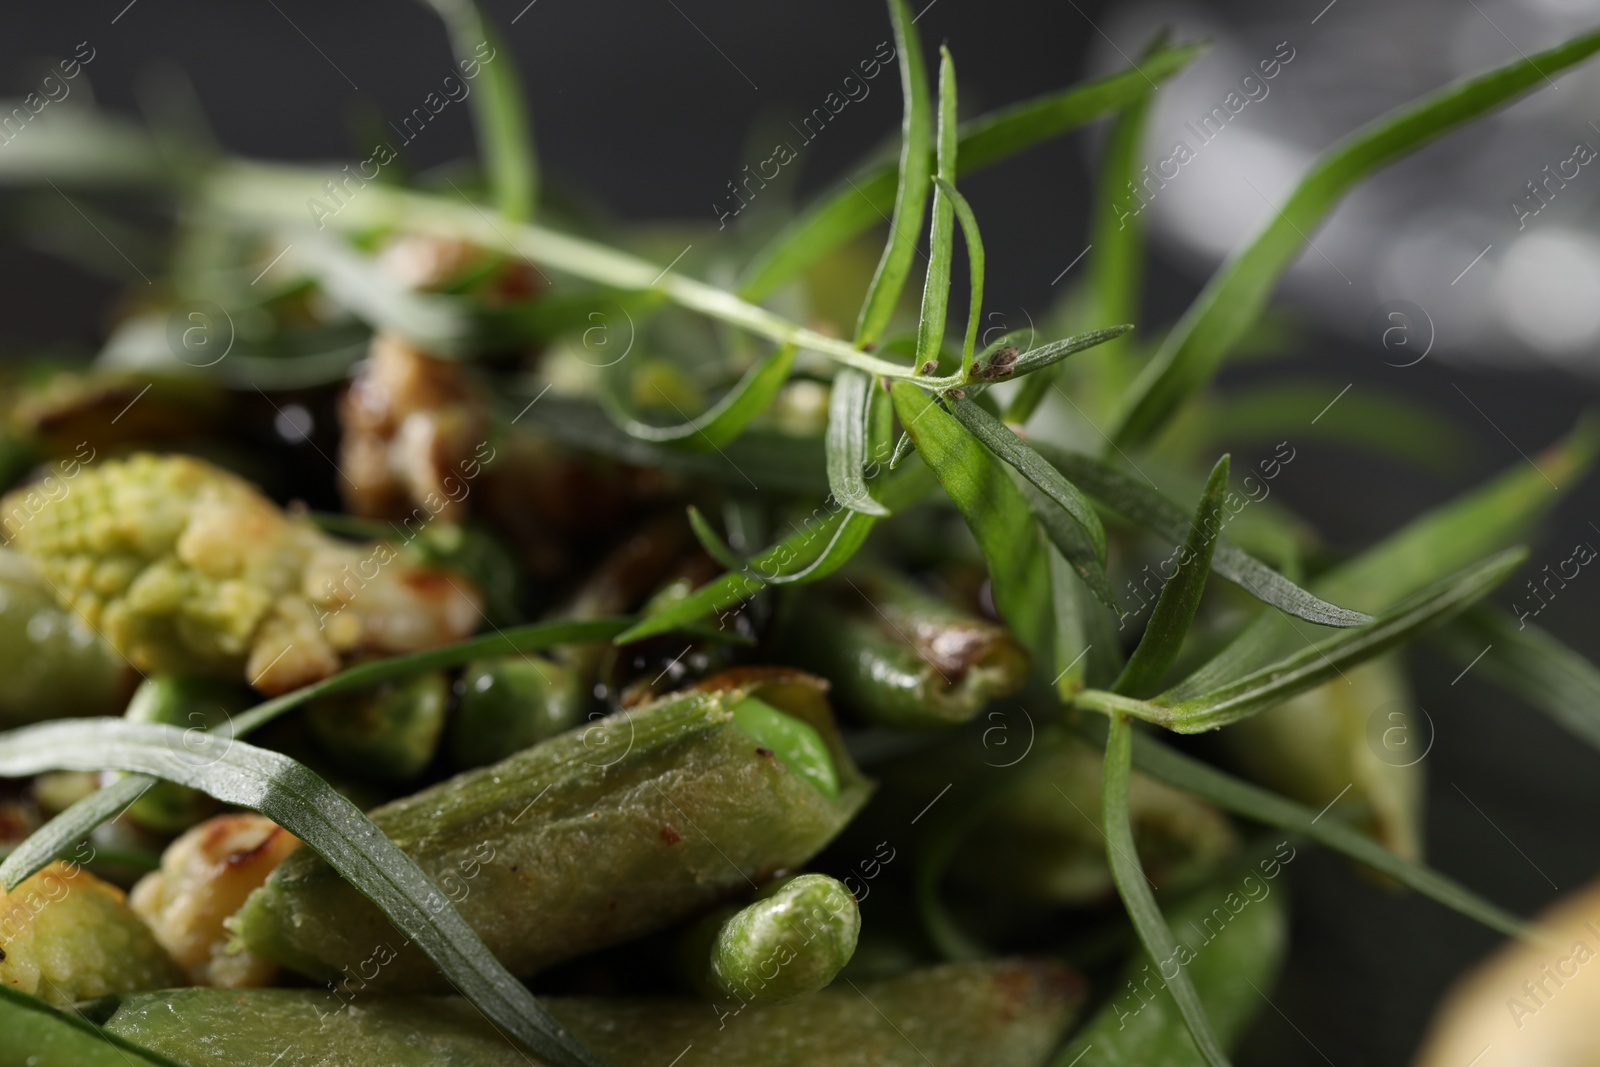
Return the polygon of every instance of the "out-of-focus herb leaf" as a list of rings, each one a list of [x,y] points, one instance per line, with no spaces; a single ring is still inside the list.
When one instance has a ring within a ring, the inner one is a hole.
[[[1087,297],[1081,309],[1082,322],[1130,322],[1138,319],[1138,294],[1142,275],[1144,227],[1138,213],[1119,210],[1138,176],[1147,116],[1154,89],[1147,87],[1128,102],[1112,123],[1103,149],[1091,214],[1088,249],[1094,252],[1087,264]],[[1023,382],[1005,412],[1007,422],[1024,425],[1045,397],[1060,368],[1052,368]],[[1114,359],[1112,350],[1101,354],[1090,383],[1097,407],[1120,394],[1131,378],[1124,359]],[[1140,60],[1146,64],[1163,52],[1168,35],[1164,29],[1152,40]],[[1116,354],[1125,351],[1127,345],[1115,345]]]
[[[463,71],[475,66],[479,74],[471,94],[474,124],[496,211],[513,221],[524,222],[532,217],[538,201],[538,169],[524,103],[525,98],[509,48],[471,0],[425,0],[445,21],[455,56]]]
[[[1034,449],[1084,491],[1121,514],[1177,545],[1187,537],[1189,517],[1183,508],[1152,487],[1093,457],[1035,442]],[[1294,616],[1326,626],[1343,627],[1359,626],[1371,621],[1371,616],[1341,607],[1303,589],[1224,538],[1219,538],[1213,552],[1212,571],[1264,602]]]
[[[826,438],[828,479],[834,499],[851,510],[882,517],[888,514],[887,510],[868,493],[864,472],[868,457],[868,410],[873,388],[873,378],[852,368],[843,368],[835,376],[830,397],[829,420]]]
[[[22,777],[58,770],[98,771],[114,769],[151,776],[201,790],[219,800],[260,812],[299,837],[385,914],[402,933],[434,961],[448,980],[501,1028],[541,1056],[569,1067],[601,1067],[599,1061],[578,1043],[500,963],[424,872],[355,806],[304,765],[279,753],[223,737],[199,759],[186,743],[189,733],[177,727],[112,719],[49,722],[0,735],[0,775]]]
[[[1548,632],[1500,610],[1480,604],[1431,636],[1431,640],[1472,671],[1501,686],[1507,693],[1535,707],[1577,737],[1600,749],[1600,669]]]
[[[1113,879],[1137,933],[1151,958],[1160,961],[1178,958],[1177,943],[1153,895],[1138,856],[1127,797],[1131,772],[1132,719],[1121,713],[1112,714],[1105,752],[1103,783],[1103,824],[1108,847],[1107,855]],[[1197,1049],[1209,1067],[1229,1067],[1230,1061],[1217,1038],[1188,972],[1180,966],[1172,977],[1162,973],[1166,988],[1177,1004]]]
[[[1166,581],[1141,641],[1111,689],[1120,694],[1142,697],[1157,691],[1163,678],[1177,658],[1202,597],[1221,523],[1222,499],[1228,483],[1229,457],[1225,454],[1214,467],[1198,505],[1188,536],[1176,559],[1177,569]]]
[[[1363,127],[1325,153],[1281,204],[1271,206],[1268,222],[1248,246],[1229,260],[1215,275],[1167,337],[1126,396],[1111,437],[1123,447],[1151,439],[1183,402],[1204,387],[1233,347],[1259,315],[1282,273],[1290,266],[1346,191],[1373,171],[1504,104],[1600,51],[1599,30],[1472,78],[1449,85]]]
[[[447,669],[490,656],[537,652],[560,644],[583,644],[608,640],[627,627],[629,619],[604,617],[586,620],[553,622],[503,628],[495,633],[433,649],[358,664],[328,678],[281,695],[249,709],[233,719],[228,737],[241,737],[309,701],[336,694],[367,689],[386,681],[428,671]],[[110,784],[71,805],[35,831],[12,851],[0,866],[0,888],[8,891],[56,858],[66,853],[98,826],[119,814],[153,783],[144,775],[129,775]],[[225,743],[197,733],[190,739],[201,746]]]
[[[652,443],[673,444],[692,450],[718,449],[739,437],[752,420],[766,410],[786,382],[798,351],[791,343],[781,346],[751,367],[717,403],[700,415],[684,423],[672,426],[654,426],[627,415],[615,393],[601,392],[613,418],[629,436]]]
[[[1134,768],[1242,817],[1302,835],[1389,876],[1404,885],[1465,916],[1510,937],[1527,936],[1530,929],[1524,921],[1427,866],[1397,854],[1335,817],[1322,818],[1320,813],[1270,791],[1230,775],[1142,733],[1134,733],[1132,756]],[[1109,727],[1095,716],[1083,722],[1081,729],[1085,736],[1104,746]]]
[[[977,118],[961,126],[958,141],[958,177],[986,167],[1118,109],[1148,91],[1149,79],[1159,81],[1184,68],[1205,46],[1198,42],[1167,49],[1141,62],[1141,69],[1130,69],[1015,104]],[[889,160],[851,178],[831,194],[811,206],[785,227],[750,264],[738,289],[742,298],[759,301],[883,218],[896,199],[896,166]]]
[[[888,0],[905,102],[898,179],[888,239],[862,308],[854,341],[859,348],[875,343],[887,325],[903,290],[922,229],[932,163],[931,107],[922,52],[910,11],[904,0]]]
[[[1456,423],[1398,394],[1379,392],[1366,382],[1345,392],[1343,384],[1293,384],[1272,384],[1232,391],[1190,408],[1162,438],[1162,445],[1179,451],[1212,452],[1223,446],[1276,442],[1291,434],[1297,442],[1316,440],[1407,461],[1429,472],[1447,474],[1459,471],[1462,460],[1476,453],[1478,442]]]
[[[1049,589],[1044,552],[1026,498],[1007,475],[1003,466],[965,427],[913,384],[897,381],[890,387],[899,418],[920,454],[963,515],[989,565],[994,601],[1002,618],[1032,651],[1042,653],[1049,624]]]
[[[1198,733],[1247,718],[1338,677],[1343,669],[1377,656],[1456,616],[1498,584],[1526,558],[1526,550],[1518,548],[1500,553],[1425,590],[1367,626],[1343,631],[1319,645],[1314,645],[1216,689],[1177,699],[1193,690],[1193,676],[1178,687],[1145,702],[1088,690],[1075,698],[1081,706],[1110,713],[1120,711],[1182,733]]]
[[[556,442],[583,453],[599,455],[633,465],[656,468],[724,484],[754,486],[764,491],[821,494],[828,490],[822,440],[754,429],[740,436],[736,460],[728,455],[694,452],[642,440],[627,433],[593,400],[552,394],[517,403],[512,412],[517,422],[528,424]]]

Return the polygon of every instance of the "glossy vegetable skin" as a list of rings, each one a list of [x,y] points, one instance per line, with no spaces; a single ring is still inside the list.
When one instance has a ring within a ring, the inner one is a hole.
[[[375,823],[419,862],[507,967],[524,976],[585,952],[660,929],[808,860],[836,834],[865,802],[871,786],[853,767],[832,724],[820,681],[796,670],[752,668],[716,676],[698,687],[551,739],[500,763],[464,774],[372,812]],[[251,951],[341,988],[404,991],[441,989],[433,968],[374,908],[319,858],[305,851],[289,858],[249,900],[233,924]],[[732,710],[752,695],[809,725],[826,743],[840,786],[833,798],[736,725]]]

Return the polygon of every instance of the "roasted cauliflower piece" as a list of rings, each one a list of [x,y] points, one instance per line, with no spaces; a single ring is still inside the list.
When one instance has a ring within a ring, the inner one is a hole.
[[[263,693],[277,694],[334,674],[348,654],[400,654],[447,643],[472,634],[481,619],[481,596],[464,577],[413,562],[389,543],[359,544],[340,541],[286,514],[247,481],[194,457],[140,454],[84,469],[66,494],[29,513],[26,523],[7,529],[13,547],[29,557],[61,597],[141,671],[241,677]],[[0,515],[12,515],[15,494],[0,501]]]
[[[108,993],[168,987],[180,983],[180,973],[152,933],[126,904],[122,891],[68,862],[56,861],[16,886],[10,893],[0,892],[0,982],[62,1007]]]
[[[224,924],[252,891],[261,885],[280,861],[300,844],[300,840],[265,817],[248,812],[219,815],[188,830],[164,850],[160,870],[146,875],[134,888],[128,900],[134,912],[147,923],[157,940],[195,984],[240,988],[270,985],[278,975],[277,967],[236,943]]]

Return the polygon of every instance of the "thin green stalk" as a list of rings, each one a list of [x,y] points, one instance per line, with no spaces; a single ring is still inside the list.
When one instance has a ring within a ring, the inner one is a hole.
[[[449,198],[370,183],[354,191],[334,212],[319,212],[321,224],[352,234],[391,226],[419,234],[463,239],[488,248],[499,248],[542,267],[622,290],[659,292],[675,304],[771,340],[822,355],[838,363],[884,377],[909,380],[938,391],[959,385],[959,375],[932,377],[919,374],[917,369],[881,359],[743,300],[726,290],[676,273],[628,253],[535,224],[514,222],[462,198],[459,203]],[[205,205],[220,216],[258,225],[310,225],[313,217],[305,204],[324,200],[329,172],[311,168],[240,161],[220,163],[205,188]]]

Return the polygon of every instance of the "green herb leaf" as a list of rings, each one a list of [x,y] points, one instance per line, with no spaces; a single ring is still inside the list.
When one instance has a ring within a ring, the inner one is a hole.
[[[1082,492],[996,417],[970,399],[960,398],[950,403],[949,410],[961,424],[991,452],[1011,466],[1071,516],[1089,538],[1097,562],[1104,563],[1106,548],[1106,539],[1103,526],[1091,503]]]
[[[621,645],[683,628],[742,601],[770,585],[803,584],[816,581],[836,571],[858,551],[877,521],[875,517],[841,507],[817,520],[818,508],[796,533],[751,559],[744,567],[719,576],[687,596],[650,615],[617,636],[614,643]],[[891,512],[921,500],[933,487],[926,468],[919,466],[904,470],[886,480],[879,498]]]
[[[538,197],[538,170],[523,102],[525,98],[510,49],[471,0],[425,0],[447,24],[453,52],[464,71],[474,65],[479,71],[471,96],[474,123],[496,210],[506,218],[520,223],[532,218]]]
[[[931,168],[931,109],[921,48],[906,0],[888,0],[905,102],[898,181],[888,240],[863,305],[857,325],[855,343],[858,348],[875,343],[887,325],[902,292],[922,230]]]
[[[1479,605],[1432,635],[1430,639],[1474,672],[1501,686],[1508,694],[1537,708],[1575,736],[1600,749],[1600,669],[1545,630],[1492,607]]]
[[[983,354],[989,359],[979,358],[967,377],[972,381],[987,384],[1010,380],[1044,369],[1076,353],[1116,339],[1134,328],[1130,323],[1087,332],[1034,348],[1020,354],[1010,364],[996,363],[991,354],[1005,347],[1013,335],[1009,334]],[[1012,411],[1008,408],[1006,420],[1017,424],[1023,421],[1013,417]]]
[[[1189,518],[1183,508],[1150,486],[1093,457],[1036,441],[1033,448],[1087,493],[1128,518],[1177,545],[1187,536]],[[1371,616],[1344,608],[1306,591],[1223,537],[1215,546],[1212,563],[1213,572],[1285,613],[1325,626],[1352,627],[1371,622]]]
[[[936,365],[943,347],[954,247],[953,206],[948,189],[955,173],[956,159],[956,85],[953,61],[947,48],[941,46],[935,182],[929,243],[929,252],[917,336],[916,360],[919,367],[932,360]]]
[[[1256,320],[1282,273],[1289,267],[1345,192],[1373,171],[1550,80],[1551,76],[1600,52],[1600,30],[1464,81],[1455,83],[1368,124],[1325,153],[1281,205],[1273,205],[1271,218],[1251,243],[1218,271],[1168,336],[1125,398],[1111,437],[1123,447],[1149,440],[1184,401],[1205,386],[1230,350]]]
[[[988,563],[994,599],[1000,616],[1036,655],[1045,652],[1049,621],[1049,589],[1046,558],[1025,497],[1007,476],[1003,465],[958,422],[913,384],[894,381],[891,392],[899,418],[918,451],[964,517]]]
[[[1085,585],[1104,606],[1117,610],[1116,598],[1108,577],[1087,531],[1067,515],[1054,499],[1023,478],[1016,481],[1028,502],[1031,513],[1039,523],[1051,545],[1070,565]]]
[[[941,175],[935,179],[939,194],[950,201],[960,222],[967,248],[970,272],[970,291],[968,321],[963,342],[960,374],[963,381],[969,379],[972,373],[977,332],[980,318],[986,267],[981,235],[975,216],[968,203],[952,184]]]
[[[1193,43],[1167,49],[1141,62],[1142,70],[1130,69],[1028,100],[974,119],[959,130],[957,177],[989,166],[1122,107],[1148,90],[1148,79],[1160,81],[1183,69],[1205,46]],[[746,300],[762,300],[857,235],[883,219],[896,197],[896,166],[887,161],[853,177],[791,221],[748,266],[738,292]]]
[[[370,900],[438,966],[446,978],[493,1021],[540,1056],[570,1067],[601,1067],[598,1060],[578,1043],[502,965],[417,865],[373,824],[363,812],[305,766],[282,754],[227,738],[198,756],[186,743],[188,732],[177,727],[112,719],[49,722],[0,735],[0,775],[17,778],[58,770],[100,771],[110,768],[152,776],[200,790],[221,801],[260,812],[300,838]]]
[[[647,442],[677,444],[692,450],[719,449],[739,436],[751,422],[770,405],[787,380],[798,350],[793,344],[783,344],[750,368],[733,388],[714,405],[696,418],[675,426],[655,426],[640,421],[627,414],[615,392],[603,390],[601,395],[613,418],[630,436]]]
[[[829,485],[835,500],[850,510],[876,516],[886,516],[889,512],[868,493],[864,471],[868,460],[868,411],[873,389],[873,378],[852,368],[843,368],[835,376],[830,397],[829,420],[826,441]]]
[[[1128,801],[1133,729],[1130,717],[1113,713],[1106,744],[1103,783],[1103,824],[1108,846],[1107,855],[1114,882],[1143,945],[1153,960],[1177,959],[1177,943],[1156,902],[1140,862],[1133,834]],[[1217,1038],[1188,972],[1180,966],[1175,976],[1162,975],[1166,990],[1171,994],[1204,1061],[1212,1067],[1229,1067],[1229,1060]]]
[[[1343,631],[1336,636],[1211,691],[1192,696],[1193,678],[1146,703],[1086,690],[1075,699],[1082,706],[1109,713],[1124,712],[1182,733],[1198,733],[1244,719],[1336,678],[1343,669],[1372,658],[1454,617],[1488,592],[1526,558],[1526,549],[1504,551],[1427,589],[1366,627]]]
[[[1309,808],[1230,775],[1166,745],[1144,733],[1134,733],[1132,754],[1133,766],[1152,777],[1248,819],[1298,833],[1395,879],[1400,883],[1461,914],[1503,934],[1515,937],[1528,936],[1529,928],[1524,921],[1427,866],[1397,854],[1337,818],[1324,818]],[[1096,718],[1083,722],[1082,733],[1103,746],[1109,728]]]
[[[461,357],[477,348],[476,327],[466,301],[461,297],[414,291],[398,282],[372,258],[335,236],[307,232],[296,242],[300,247],[294,262],[315,278],[327,297],[375,329],[398,333],[434,354]]]
[[[1573,487],[1590,465],[1600,444],[1600,425],[1586,420],[1564,441],[1542,453],[1534,463],[1516,465],[1492,481],[1417,518],[1364,553],[1320,577],[1312,586],[1319,595],[1375,611],[1384,609],[1522,537],[1563,495],[1558,485]],[[1304,645],[1304,640],[1281,615],[1263,613],[1226,648],[1168,695],[1179,700],[1224,686],[1275,656],[1284,656]]]
[[[608,641],[632,622],[628,618],[601,618],[506,627],[495,633],[428,650],[359,664],[330,677],[256,705],[233,719],[228,737],[241,737],[294,709],[322,697],[366,689],[391,680],[429,671],[447,669],[490,656],[536,652],[558,645]],[[153,784],[151,778],[133,774],[108,785],[68,807],[31,834],[0,863],[0,886],[8,891],[80,842],[101,824],[116,816]]]
[[[105,1032],[79,1016],[58,1010],[6,983],[0,983],[0,1033],[5,1034],[7,1062],[36,1067],[184,1067],[169,1058],[142,1048],[116,1035]]]
[[[1167,579],[1139,644],[1112,688],[1115,693],[1143,697],[1157,691],[1164,676],[1176,660],[1203,595],[1214,549],[1221,526],[1222,499],[1228,483],[1229,457],[1225,454],[1214,467],[1197,508],[1188,536],[1176,559],[1178,569]]]
[[[742,558],[719,536],[696,506],[688,505],[687,512],[692,531],[706,552],[717,562],[730,570],[745,570],[750,564]]]

